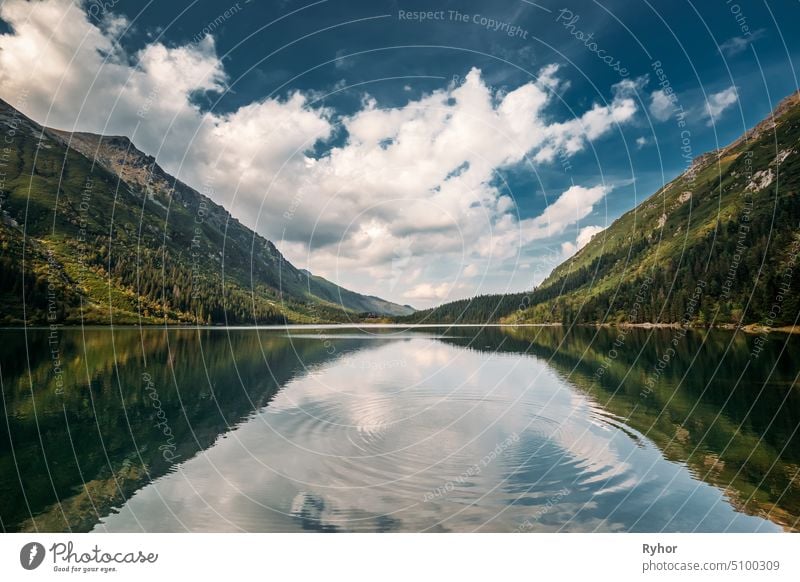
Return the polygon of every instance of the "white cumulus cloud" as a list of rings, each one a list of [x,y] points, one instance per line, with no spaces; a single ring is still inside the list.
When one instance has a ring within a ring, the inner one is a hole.
[[[651,93],[649,109],[652,116],[659,121],[665,121],[670,118],[674,111],[676,98],[674,93],[670,94],[659,88]]]
[[[747,34],[730,38],[718,46],[720,50],[725,56],[732,57],[744,52],[751,43],[763,37],[766,33],[766,29],[759,29]]]
[[[707,125],[711,126],[719,119],[722,113],[738,102],[738,94],[735,85],[728,88],[708,96],[705,106],[705,117],[708,117]]]
[[[606,228],[594,225],[581,228],[574,243],[569,241],[562,243],[562,252],[565,257],[571,256],[588,244],[594,236],[603,231]]]
[[[478,292],[504,290],[504,279],[494,278],[490,290],[467,287],[457,281],[485,272],[512,272],[522,248],[578,224],[610,190],[604,185],[577,185],[557,194],[539,216],[519,219],[515,200],[494,185],[498,170],[518,165],[546,164],[561,156],[573,156],[632,119],[637,111],[631,80],[616,84],[610,101],[596,103],[572,119],[553,120],[546,112],[556,90],[566,86],[554,64],[541,68],[538,79],[501,93],[485,83],[481,70],[474,68],[459,82],[413,99],[400,107],[388,109],[366,94],[361,109],[345,116],[314,103],[315,94],[298,92],[252,102],[228,113],[202,111],[193,99],[199,92],[215,96],[225,92],[228,79],[211,37],[187,46],[169,46],[155,41],[134,54],[126,54],[116,41],[128,26],[124,18],[108,14],[102,22],[91,21],[78,3],[70,0],[7,0],[0,4],[0,16],[13,31],[0,36],[0,96],[43,124],[61,128],[131,136],[135,144],[186,183],[210,193],[244,223],[278,243],[291,261],[348,287],[400,301],[419,299],[421,305]],[[345,140],[316,154],[311,149],[344,132]],[[730,105],[721,96],[714,107],[713,117]]]

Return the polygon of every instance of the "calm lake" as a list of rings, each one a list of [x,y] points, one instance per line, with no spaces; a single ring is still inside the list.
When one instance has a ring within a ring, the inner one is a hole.
[[[81,329],[0,330],[3,425],[0,429],[0,525],[3,531],[558,531],[795,531],[800,517],[800,386],[800,337],[711,331],[647,330],[533,328],[334,328],[278,329]]]

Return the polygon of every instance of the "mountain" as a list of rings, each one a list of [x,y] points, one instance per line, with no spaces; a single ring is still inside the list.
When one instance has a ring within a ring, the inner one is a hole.
[[[415,309],[409,305],[400,305],[375,296],[356,293],[343,288],[320,276],[312,274],[303,268],[301,272],[308,278],[308,283],[315,296],[334,303],[346,305],[349,309],[362,314],[394,316],[406,316],[414,313]]]
[[[407,321],[538,323],[659,323],[699,325],[728,325],[759,324],[768,328],[796,324],[800,313],[800,230],[800,92],[783,100],[770,116],[730,145],[697,157],[686,171],[600,233],[573,256],[557,267],[539,286],[526,293],[483,296],[439,306],[401,319]]]
[[[123,323],[191,322],[236,324],[343,321],[369,316],[397,316],[412,313],[414,309],[350,291],[290,264],[271,242],[249,229],[212,200],[166,173],[151,157],[138,150],[127,137],[64,132],[41,126],[0,100],[0,132],[5,136],[0,155],[0,299],[3,323],[44,323],[48,322]]]

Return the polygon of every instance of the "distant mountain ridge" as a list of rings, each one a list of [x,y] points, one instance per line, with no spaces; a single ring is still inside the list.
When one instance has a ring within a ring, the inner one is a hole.
[[[488,295],[442,305],[399,320],[408,321],[535,323],[580,323],[726,325],[758,324],[767,327],[795,325],[800,314],[800,184],[800,91],[782,100],[771,115],[729,145],[695,158],[688,169],[639,205],[623,215],[557,268],[539,285],[527,292],[505,295]]]
[[[0,130],[10,137],[0,157],[0,242],[4,251],[0,259],[0,297],[4,323],[25,322],[155,323],[160,322],[259,324],[290,322],[329,322],[357,320],[367,316],[398,316],[413,313],[413,308],[354,292],[291,265],[271,242],[246,227],[211,199],[166,173],[151,157],[138,150],[127,137],[68,132],[42,127],[0,100]]]

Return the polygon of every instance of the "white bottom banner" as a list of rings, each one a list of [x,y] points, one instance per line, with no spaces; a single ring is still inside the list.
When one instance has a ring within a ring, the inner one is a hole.
[[[171,576],[201,581],[223,576],[231,580],[269,579],[372,581],[377,580],[474,580],[551,579],[558,576],[596,580],[800,580],[800,536],[785,534],[332,534],[5,534],[0,537],[0,573],[2,580],[164,580]]]

